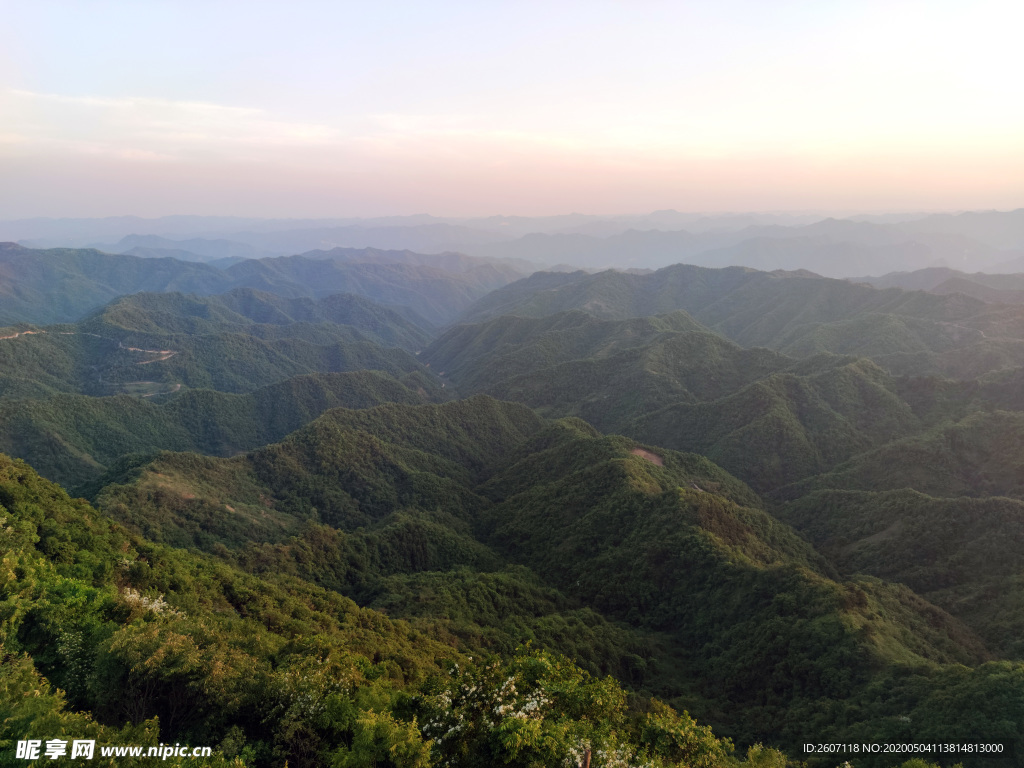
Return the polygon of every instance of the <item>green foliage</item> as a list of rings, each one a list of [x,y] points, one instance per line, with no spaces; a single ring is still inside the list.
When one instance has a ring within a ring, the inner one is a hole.
[[[7,243],[0,253],[0,260],[9,289],[0,297],[0,323],[30,322],[35,323],[73,322],[120,296],[142,292],[182,293],[203,295],[220,294],[236,289],[263,292],[286,298],[309,297],[315,299],[341,294],[353,294],[395,308],[400,314],[440,326],[452,320],[459,311],[484,294],[515,279],[518,272],[485,264],[476,268],[451,270],[411,263],[353,263],[338,259],[297,256],[242,261],[222,270],[203,264],[172,259],[108,254],[91,249],[30,249]],[[245,315],[245,294],[240,302],[229,301],[228,310]],[[284,309],[301,313],[301,301]]]
[[[683,312],[654,317],[602,322],[577,310],[540,319],[506,317],[473,326],[459,326],[442,335],[425,353],[425,358],[463,391],[480,391],[500,398],[523,402],[548,415],[582,417],[605,431],[619,431],[639,416],[676,403],[716,399],[794,363],[790,358],[764,350],[745,350],[700,326]]]
[[[940,425],[918,435],[890,442],[860,454],[822,475],[809,478],[777,492],[780,498],[795,498],[819,489],[839,489],[883,491],[911,488],[932,496],[950,497],[961,496],[1024,496],[1024,413],[990,410],[971,414],[956,421],[943,421]]]
[[[862,360],[808,375],[774,374],[746,387],[732,395],[707,403],[674,405],[637,418],[624,432],[656,444],[702,453],[762,492],[829,469],[855,454],[890,441],[920,428],[920,420],[895,391],[891,378],[868,361]]]
[[[536,652],[476,663],[422,632],[286,575],[250,577],[229,565],[134,538],[90,508],[34,475],[24,464],[3,459],[4,556],[0,573],[0,611],[4,657],[0,686],[0,739],[55,736],[94,737],[102,743],[152,744],[158,740],[221,745],[213,766],[240,759],[247,765],[406,765],[480,765],[484,745],[494,760],[511,765],[540,765],[593,750],[595,767],[642,758],[651,766],[675,765],[682,754],[687,764],[719,765],[729,749],[706,729],[654,702],[639,714],[627,706],[627,695],[612,678],[595,679],[562,657]],[[464,740],[437,738],[435,732],[454,716],[474,721]],[[56,556],[43,532],[52,521],[73,534]],[[91,711],[93,716],[74,713],[36,670],[37,665],[55,678],[79,710]],[[77,563],[86,554],[111,562],[84,582]],[[469,680],[494,682],[491,691],[467,691]],[[509,708],[492,722],[492,704]],[[462,671],[447,679],[441,668]]]
[[[232,460],[166,455],[120,489],[122,506],[101,504],[118,518],[137,508],[157,536],[179,535],[186,527],[165,515],[180,507],[141,492],[157,482],[178,486],[178,497],[208,509],[197,530],[220,533],[218,542],[191,540],[256,575],[310,581],[386,611],[473,654],[508,653],[521,641],[572,653],[575,661],[596,675],[613,673],[630,685],[664,696],[747,745],[759,742],[792,747],[802,742],[811,712],[822,733],[848,734],[846,723],[877,723],[876,715],[854,703],[885,670],[979,663],[988,653],[972,631],[905,588],[865,578],[843,581],[829,562],[763,510],[754,492],[706,459],[603,435],[577,419],[544,424],[525,408],[478,397],[466,401],[426,406],[387,405],[364,411],[334,410],[281,443]],[[507,747],[538,749],[544,730],[511,722]],[[245,508],[253,509],[249,530],[225,531],[216,510]],[[267,530],[266,520],[280,520],[280,529]]]
[[[298,765],[318,765],[329,752],[352,745],[358,717],[345,725],[328,716],[351,699],[354,712],[394,705],[395,691],[425,678],[441,659],[458,657],[451,648],[332,594],[287,577],[256,579],[224,565],[134,539],[81,502],[76,502],[20,464],[3,459],[4,555],[0,576],[0,612],[4,658],[3,739],[71,732],[87,737],[99,732],[86,716],[65,714],[63,694],[52,693],[32,669],[38,667],[64,690],[78,709],[91,710],[99,722],[138,724],[121,732],[103,731],[113,743],[155,742],[157,721],[163,738],[198,744],[217,743],[233,732],[232,742],[261,765],[276,753]],[[26,700],[24,690],[35,690],[39,696]],[[55,542],[52,530],[65,536]]]
[[[42,474],[69,487],[93,480],[123,455],[164,450],[190,451],[226,456],[279,440],[332,407],[366,408],[385,402],[418,403],[441,396],[435,384],[415,382],[412,390],[388,374],[372,371],[301,375],[242,395],[203,390],[190,390],[162,404],[127,396],[93,398],[80,395],[60,395],[38,400],[0,400],[0,450],[31,462]]]
[[[461,310],[490,291],[509,282],[516,275],[507,271],[484,268],[455,272],[424,265],[404,263],[352,263],[331,259],[313,259],[303,255],[270,259],[248,260],[233,265],[224,270],[234,286],[253,288],[283,296],[306,296],[321,297],[346,293],[358,294],[379,303],[396,308],[408,309],[435,326],[441,326],[453,320]]]
[[[216,333],[243,333],[270,338],[282,333],[294,338],[308,335],[307,340],[347,331],[353,340],[369,340],[384,346],[400,347],[412,351],[423,347],[428,337],[422,327],[418,327],[394,310],[354,294],[336,294],[317,300],[305,297],[287,298],[247,288],[239,288],[217,296],[198,296],[175,293],[138,293],[117,299],[82,325],[86,329],[99,334],[115,335],[120,331],[154,334],[210,335]]]
[[[484,322],[450,329],[418,359],[381,341],[418,350],[425,337],[408,306],[437,321],[495,275],[456,281],[404,264],[347,265],[286,258],[238,265],[227,278],[248,287],[217,298],[147,293],[117,301],[84,323],[0,339],[0,393],[21,398],[0,404],[0,447],[29,456],[54,477],[79,480],[101,511],[71,499],[20,463],[0,459],[0,643],[1,740],[61,727],[144,741],[173,739],[219,745],[219,759],[253,765],[580,765],[679,765],[734,768],[743,762],[690,713],[740,744],[751,767],[785,768],[804,741],[1021,740],[1024,721],[1019,636],[1024,620],[1020,540],[1020,371],[994,369],[1020,363],[1024,324],[1015,308],[993,310],[964,297],[882,291],[802,274],[672,267],[656,274],[540,275],[498,292],[470,314]],[[442,382],[519,401],[503,404],[483,395],[443,404]],[[314,298],[360,282],[389,308],[354,297]],[[485,318],[514,307],[533,317]],[[156,398],[83,396],[113,390]],[[935,378],[985,373],[981,382]]]
[[[0,320],[7,322],[58,323],[75,321],[120,295],[142,291],[181,291],[201,293],[217,293],[231,288],[230,282],[221,271],[207,265],[166,259],[143,259],[130,256],[107,254],[91,249],[58,249],[36,250],[8,244],[0,252],[0,259],[10,288],[0,302]]]
[[[356,720],[351,747],[342,746],[334,755],[331,764],[339,768],[360,768],[364,766],[380,766],[384,768],[425,768],[430,765],[430,743],[424,741],[415,720],[408,722],[397,722],[389,712],[379,713],[369,710]]]
[[[1024,311],[1018,308],[994,313],[985,302],[961,294],[941,295],[892,289],[879,290],[863,284],[823,278],[804,272],[765,272],[737,267],[714,269],[678,264],[644,275],[617,273],[539,273],[495,291],[468,309],[462,318],[473,323],[505,315],[538,318],[578,309],[605,320],[645,317],[683,310],[706,327],[746,347],[767,347],[798,357],[824,352],[868,356],[893,373],[909,375],[936,374],[970,379],[1000,368],[1024,365]]]
[[[779,510],[780,517],[791,523],[846,573],[862,572],[904,584],[974,627],[994,649],[1020,659],[1024,649],[1018,639],[1024,624],[1024,609],[1020,589],[1024,573],[1024,562],[1018,545],[1024,535],[1024,502],[1007,498],[936,498],[908,489],[881,492],[830,490],[813,492]]]
[[[647,713],[630,712],[625,693],[612,678],[595,679],[562,658],[541,652],[519,653],[506,662],[493,662],[484,666],[452,667],[447,685],[427,701],[424,734],[432,739],[433,754],[440,764],[471,766],[508,765],[529,768],[557,765],[581,766],[588,751],[594,768],[625,765],[685,765],[703,768],[725,765],[731,745],[715,738],[709,729],[655,701]]]
[[[879,449],[879,463],[887,466],[905,444],[892,442],[915,437],[929,428],[944,429],[950,420],[977,417],[977,411],[1010,400],[1008,385],[991,385],[987,389],[932,379],[903,380],[866,360],[822,354],[798,361],[763,349],[746,349],[708,332],[683,313],[619,320],[601,320],[577,310],[539,318],[505,317],[451,329],[426,350],[427,360],[464,391],[478,391],[525,403],[550,416],[579,415],[605,431],[617,431],[651,443],[704,454],[765,492],[830,470],[864,451]],[[963,458],[969,474],[993,455],[991,451]],[[1012,447],[1018,425],[1001,424],[1002,444]]]
[[[423,370],[412,354],[398,348],[384,348],[368,340],[334,329],[308,340],[300,333],[291,334],[300,326],[287,326],[288,331],[266,339],[250,334],[221,331],[195,336],[180,334],[142,334],[115,328],[112,335],[97,335],[80,325],[52,327],[9,339],[0,339],[0,399],[59,392],[102,396],[127,393],[148,397],[167,396],[185,387],[213,389],[230,392],[248,392],[299,374],[338,372],[372,369],[400,377]]]

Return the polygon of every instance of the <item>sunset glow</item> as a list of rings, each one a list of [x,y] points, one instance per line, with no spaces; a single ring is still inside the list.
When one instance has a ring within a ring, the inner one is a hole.
[[[1024,189],[1024,107],[1019,80],[1024,56],[1016,38],[1023,15],[1016,4],[894,3],[615,3],[506,4],[497,10],[466,3],[355,5],[304,3],[286,13],[279,4],[115,3],[80,5],[42,1],[8,8],[15,41],[0,58],[0,218],[208,212],[224,214],[318,216],[429,212],[441,215],[678,210],[942,210],[1019,207]]]

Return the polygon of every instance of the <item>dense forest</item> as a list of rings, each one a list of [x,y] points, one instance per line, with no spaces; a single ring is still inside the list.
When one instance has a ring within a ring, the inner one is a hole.
[[[1024,418],[1024,307],[980,292],[928,291],[823,278],[810,273],[674,265],[655,272],[517,272],[506,262],[353,249],[211,264],[68,249],[38,251],[9,245],[0,255],[0,433],[0,765],[27,765],[12,755],[18,740],[93,739],[100,745],[210,745],[212,758],[171,758],[167,764],[251,766],[691,766],[705,768],[824,766],[1011,766],[1024,760]],[[999,743],[1001,753],[806,754],[808,743]],[[134,764],[97,753],[96,764]]]

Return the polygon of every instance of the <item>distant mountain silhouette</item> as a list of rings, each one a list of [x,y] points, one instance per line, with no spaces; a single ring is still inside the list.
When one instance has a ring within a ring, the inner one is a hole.
[[[220,294],[237,287],[247,287],[290,298],[320,298],[339,293],[357,294],[384,304],[408,308],[411,319],[441,326],[450,321],[463,309],[483,295],[520,277],[524,272],[505,265],[479,262],[455,254],[439,257],[439,261],[459,267],[456,272],[429,265],[432,257],[406,253],[405,261],[414,263],[352,261],[350,252],[341,260],[323,256],[313,259],[298,256],[239,261],[221,270],[211,265],[169,258],[144,258],[128,255],[104,253],[94,249],[31,249],[12,243],[0,243],[0,324],[74,322],[119,296],[141,291],[160,292],[174,291],[200,295]]]

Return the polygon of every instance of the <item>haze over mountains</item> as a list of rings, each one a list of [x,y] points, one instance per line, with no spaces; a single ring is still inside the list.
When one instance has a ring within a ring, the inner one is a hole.
[[[57,249],[39,251],[8,243],[0,245],[0,322],[65,322],[77,320],[118,296],[144,291],[180,291],[202,295],[221,293],[244,286],[282,296],[319,298],[340,293],[355,293],[398,306],[421,321],[443,325],[477,297],[524,274],[513,267],[457,257],[447,264],[453,271],[422,265],[423,258],[414,254],[398,254],[392,259],[381,258],[378,251],[364,251],[366,261],[354,261],[344,253],[336,258],[325,258],[323,254],[240,261],[224,268],[173,258],[141,258],[137,256],[108,254],[92,249]]]
[[[174,741],[217,745],[211,765],[581,765],[589,748],[593,766],[834,767],[838,757],[804,755],[806,742],[1003,742],[1002,756],[956,755],[969,768],[1020,766],[1024,748],[1024,300],[1024,275],[985,273],[1024,247],[1023,212],[839,220],[808,217],[701,217],[662,211],[647,217],[292,222],[205,218],[5,223],[7,236],[61,247],[0,246],[0,452],[2,537],[0,739],[74,732],[142,744]],[[856,768],[898,766],[903,756],[850,756]],[[125,253],[70,247],[76,237]]]
[[[657,268],[682,261],[709,267],[746,266],[761,269],[807,269],[826,276],[844,277],[941,266],[970,271],[1010,264],[1024,258],[1024,210],[1005,212],[833,218],[810,215],[767,214],[703,216],[664,210],[644,216],[493,217],[476,219],[442,219],[426,216],[357,220],[268,220],[208,217],[169,217],[147,220],[130,217],[97,220],[43,219],[0,222],[0,238],[35,247],[94,247],[100,250],[144,256],[174,256],[195,261],[294,255],[335,248],[406,250],[432,254],[446,251],[553,266],[561,264],[587,268]]]

